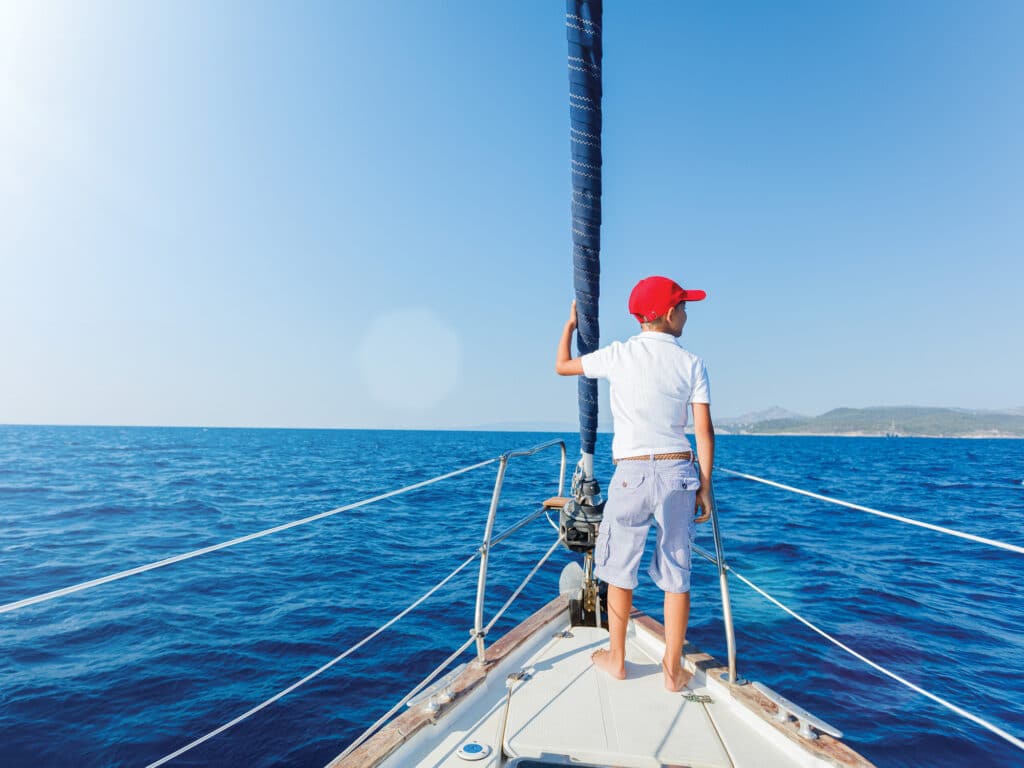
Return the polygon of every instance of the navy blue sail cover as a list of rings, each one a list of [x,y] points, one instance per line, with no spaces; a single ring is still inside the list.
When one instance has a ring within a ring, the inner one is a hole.
[[[600,270],[601,180],[601,127],[602,0],[567,0],[567,23],[571,150],[573,271],[578,320],[577,344],[579,355],[595,351],[599,345],[598,309]],[[598,415],[597,380],[581,376],[578,381],[579,415],[582,453],[594,454]]]

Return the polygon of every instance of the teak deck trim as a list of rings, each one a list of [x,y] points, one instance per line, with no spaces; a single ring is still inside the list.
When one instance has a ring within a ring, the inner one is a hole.
[[[531,637],[540,628],[567,612],[568,601],[565,597],[559,596],[530,616],[497,641],[486,650],[486,664],[475,660],[451,683],[452,699],[448,702],[440,705],[436,712],[431,712],[421,707],[410,709],[398,716],[344,759],[336,758],[328,764],[327,768],[370,768],[379,764],[418,731],[435,720],[483,682],[491,669]]]
[[[371,768],[378,765],[420,730],[437,719],[483,682],[489,671],[526,641],[539,629],[567,611],[568,600],[559,596],[530,616],[487,649],[485,665],[474,660],[451,684],[452,700],[440,705],[437,711],[431,712],[422,707],[410,709],[398,716],[345,758],[337,757],[326,768]],[[684,653],[684,662],[691,672],[700,671],[726,688],[733,698],[801,748],[841,768],[876,768],[873,764],[842,742],[823,733],[813,742],[798,735],[798,725],[793,721],[781,722],[776,719],[777,706],[749,685],[734,685],[718,677],[729,668],[710,655],[687,643]],[[663,643],[665,639],[663,624],[634,608],[631,617],[636,626]]]
[[[816,740],[805,739],[798,734],[798,724],[793,720],[781,723],[775,716],[779,708],[750,685],[735,685],[718,676],[728,672],[728,666],[687,642],[684,651],[684,663],[691,672],[702,671],[708,679],[713,679],[728,689],[732,698],[760,717],[803,749],[842,768],[876,768],[873,764],[844,743],[826,734],[819,734]],[[665,639],[664,627],[661,623],[638,610],[634,609],[630,617],[636,625],[664,643]]]

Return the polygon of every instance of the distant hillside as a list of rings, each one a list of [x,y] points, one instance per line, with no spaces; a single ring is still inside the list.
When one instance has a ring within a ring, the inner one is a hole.
[[[716,426],[728,426],[731,431],[736,431],[736,428],[750,425],[770,420],[795,419],[803,419],[808,417],[787,410],[778,406],[773,407],[762,411],[747,413],[740,416],[714,419]]]
[[[892,433],[898,436],[959,437],[1024,437],[1024,414],[1011,412],[975,411],[946,408],[906,407],[875,407],[862,409],[838,408],[816,417],[791,417],[766,420],[731,428],[731,432],[743,434],[807,434],[881,436]]]
[[[891,432],[898,436],[959,437],[1024,437],[1024,408],[1014,408],[1003,411],[986,411],[946,408],[904,407],[838,408],[816,417],[808,417],[777,407],[738,416],[714,419],[716,431],[722,434],[779,434],[883,436]],[[573,421],[539,422],[503,422],[483,424],[460,428],[475,431],[497,431],[575,433],[580,427]],[[611,432],[611,425],[601,422],[598,432]],[[692,433],[692,423],[687,426],[687,432]]]

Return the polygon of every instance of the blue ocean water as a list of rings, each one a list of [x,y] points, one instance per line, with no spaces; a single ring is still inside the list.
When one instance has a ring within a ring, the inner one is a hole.
[[[482,535],[496,469],[495,464],[414,492],[87,591],[0,615],[0,765],[146,765],[235,717],[324,664],[406,606],[469,555]],[[549,434],[1,426],[0,442],[0,605],[328,510],[548,439]],[[1019,736],[1024,732],[1024,557],[720,475],[715,482],[727,556],[735,569],[863,654],[933,692]],[[1024,441],[719,436],[718,465],[988,537],[1020,544],[1024,508]],[[845,731],[848,743],[881,766],[1021,766],[1024,754],[986,731],[887,679],[828,643],[734,579],[731,583],[741,674],[767,684]],[[465,639],[472,620],[476,564],[386,635],[251,718],[174,761],[175,765],[322,766]],[[540,519],[492,553],[487,615],[499,607],[551,542],[554,531]],[[511,462],[497,528],[507,527],[556,490],[557,451]],[[716,573],[703,561],[695,566],[690,642],[725,658]],[[542,570],[495,630],[504,631],[557,593],[557,575],[570,556],[561,552]],[[660,618],[660,593],[643,578],[635,596],[640,607]],[[610,477],[609,435],[599,439],[599,477]],[[697,542],[711,549],[710,527],[701,525]],[[578,450],[578,437],[566,435],[571,458]]]

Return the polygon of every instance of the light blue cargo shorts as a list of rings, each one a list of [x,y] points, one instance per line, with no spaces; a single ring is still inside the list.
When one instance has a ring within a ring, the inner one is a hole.
[[[595,575],[611,585],[633,590],[637,585],[637,575],[651,522],[656,525],[657,536],[655,549],[648,572],[658,587],[667,592],[682,593],[690,591],[691,550],[695,529],[695,501],[699,480],[694,462],[685,460],[631,460],[619,462],[610,482],[604,514],[595,548]]]

